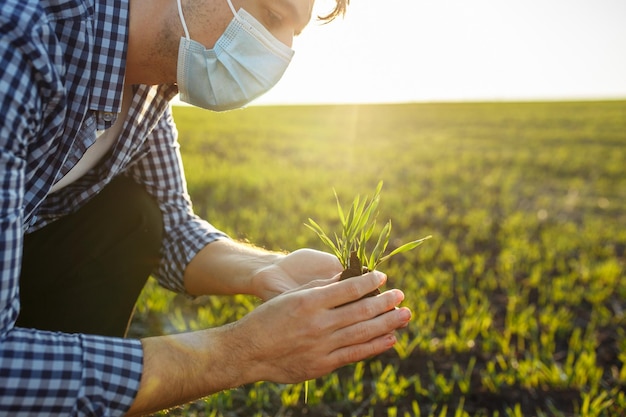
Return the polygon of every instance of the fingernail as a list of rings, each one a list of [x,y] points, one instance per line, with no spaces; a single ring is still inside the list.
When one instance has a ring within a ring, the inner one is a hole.
[[[399,310],[400,317],[403,321],[408,322],[411,318],[412,315],[410,310],[406,308],[403,308]]]

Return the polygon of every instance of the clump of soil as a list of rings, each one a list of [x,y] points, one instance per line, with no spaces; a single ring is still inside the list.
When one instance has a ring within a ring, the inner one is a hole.
[[[364,274],[370,272],[362,263],[358,256],[356,251],[352,251],[350,256],[350,260],[349,265],[346,269],[344,269],[340,276],[340,280],[356,277]],[[373,291],[367,294],[361,298],[371,297],[380,294],[380,290],[378,288]]]

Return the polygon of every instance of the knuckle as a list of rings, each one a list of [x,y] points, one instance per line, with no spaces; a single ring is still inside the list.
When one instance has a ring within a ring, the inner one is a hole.
[[[299,312],[306,313],[311,310],[315,306],[314,297],[309,296],[309,291],[298,291],[291,294],[292,296],[291,302],[291,306],[294,310]]]
[[[361,360],[365,357],[362,352],[362,349],[349,349],[345,352],[344,359],[344,364],[352,363],[357,362]]]
[[[368,326],[366,322],[362,322],[356,324],[351,328],[349,337],[356,342],[360,342],[367,341],[371,339],[371,331],[370,326]]]
[[[359,304],[359,315],[363,317],[370,318],[377,316],[380,312],[376,304],[373,299],[364,299]]]
[[[355,279],[345,280],[346,285],[345,286],[345,290],[349,297],[354,300],[359,299],[361,296],[360,286],[358,284],[357,280]]]
[[[328,332],[328,327],[329,325],[328,320],[320,317],[312,318],[308,321],[308,330],[314,338],[318,338],[326,336]]]
[[[344,365],[357,362],[376,355],[376,354],[380,353],[380,350],[374,342],[367,343],[361,344],[350,349],[346,349],[342,356],[341,360],[341,364]]]

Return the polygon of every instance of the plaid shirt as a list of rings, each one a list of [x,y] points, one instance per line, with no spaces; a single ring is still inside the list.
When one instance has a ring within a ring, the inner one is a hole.
[[[176,85],[135,86],[133,102],[122,132],[111,153],[86,175],[55,193],[48,195],[51,186],[70,170],[96,138],[96,131],[106,129],[114,123],[121,106],[128,27],[128,0],[3,0],[0,4],[0,374],[0,414],[18,415],[120,415],[129,407],[136,394],[141,376],[143,356],[140,341],[83,335],[70,335],[17,328],[14,324],[19,311],[18,287],[23,236],[78,208],[96,194],[117,175],[127,175],[139,182],[157,199],[164,215],[166,237],[162,247],[162,262],[155,274],[162,285],[179,292],[184,291],[182,277],[185,266],[200,249],[223,234],[193,214],[187,193],[169,100],[177,93]]]

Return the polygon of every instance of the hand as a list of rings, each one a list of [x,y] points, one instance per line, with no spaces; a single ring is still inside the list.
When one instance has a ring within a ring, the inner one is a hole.
[[[398,290],[387,291],[377,296],[358,300],[364,295],[381,286],[387,277],[379,272],[373,272],[353,279],[329,283],[318,282],[319,286],[312,282],[306,288],[285,293],[263,304],[240,320],[226,327],[228,333],[222,338],[228,343],[232,361],[239,363],[238,370],[244,374],[238,377],[240,384],[263,380],[285,383],[295,383],[325,375],[337,368],[383,352],[395,344],[394,330],[406,326],[412,315],[407,308],[396,308],[404,298],[404,294]]]
[[[286,292],[291,291],[319,280],[323,280],[326,284],[337,280],[342,267],[336,257],[328,253],[310,249],[300,249],[278,259],[272,264],[259,270],[252,278],[254,293],[262,299],[267,300]]]
[[[397,307],[405,296],[400,290],[391,290],[377,296],[361,300],[364,295],[383,285],[387,276],[377,271],[339,282],[342,266],[334,255],[310,249],[302,249],[286,255],[276,253],[269,256],[257,250],[239,250],[240,246],[229,242],[208,245],[215,259],[228,259],[226,270],[231,271],[232,265],[245,265],[244,270],[251,271],[250,278],[246,280],[252,293],[268,301],[235,323],[211,330],[213,345],[228,356],[211,355],[220,358],[221,367],[220,382],[230,387],[246,383],[267,380],[278,382],[291,382],[305,380],[326,374],[339,367],[383,352],[395,344],[394,330],[407,326],[411,315],[410,309]],[[245,272],[233,276],[246,276]],[[207,282],[222,282],[220,279]],[[215,271],[215,267],[205,269]]]
[[[394,330],[406,326],[412,313],[406,308],[396,308],[405,296],[400,290],[390,290],[374,297],[359,299],[364,295],[381,286],[387,277],[379,272],[373,272],[336,283],[339,273],[331,280],[313,280],[295,290],[287,291],[263,304],[238,321],[224,326],[194,332],[141,339],[144,350],[144,366],[139,390],[128,415],[141,415],[177,405],[226,389],[263,380],[284,383],[296,383],[324,375],[342,366],[384,352],[395,344]]]

